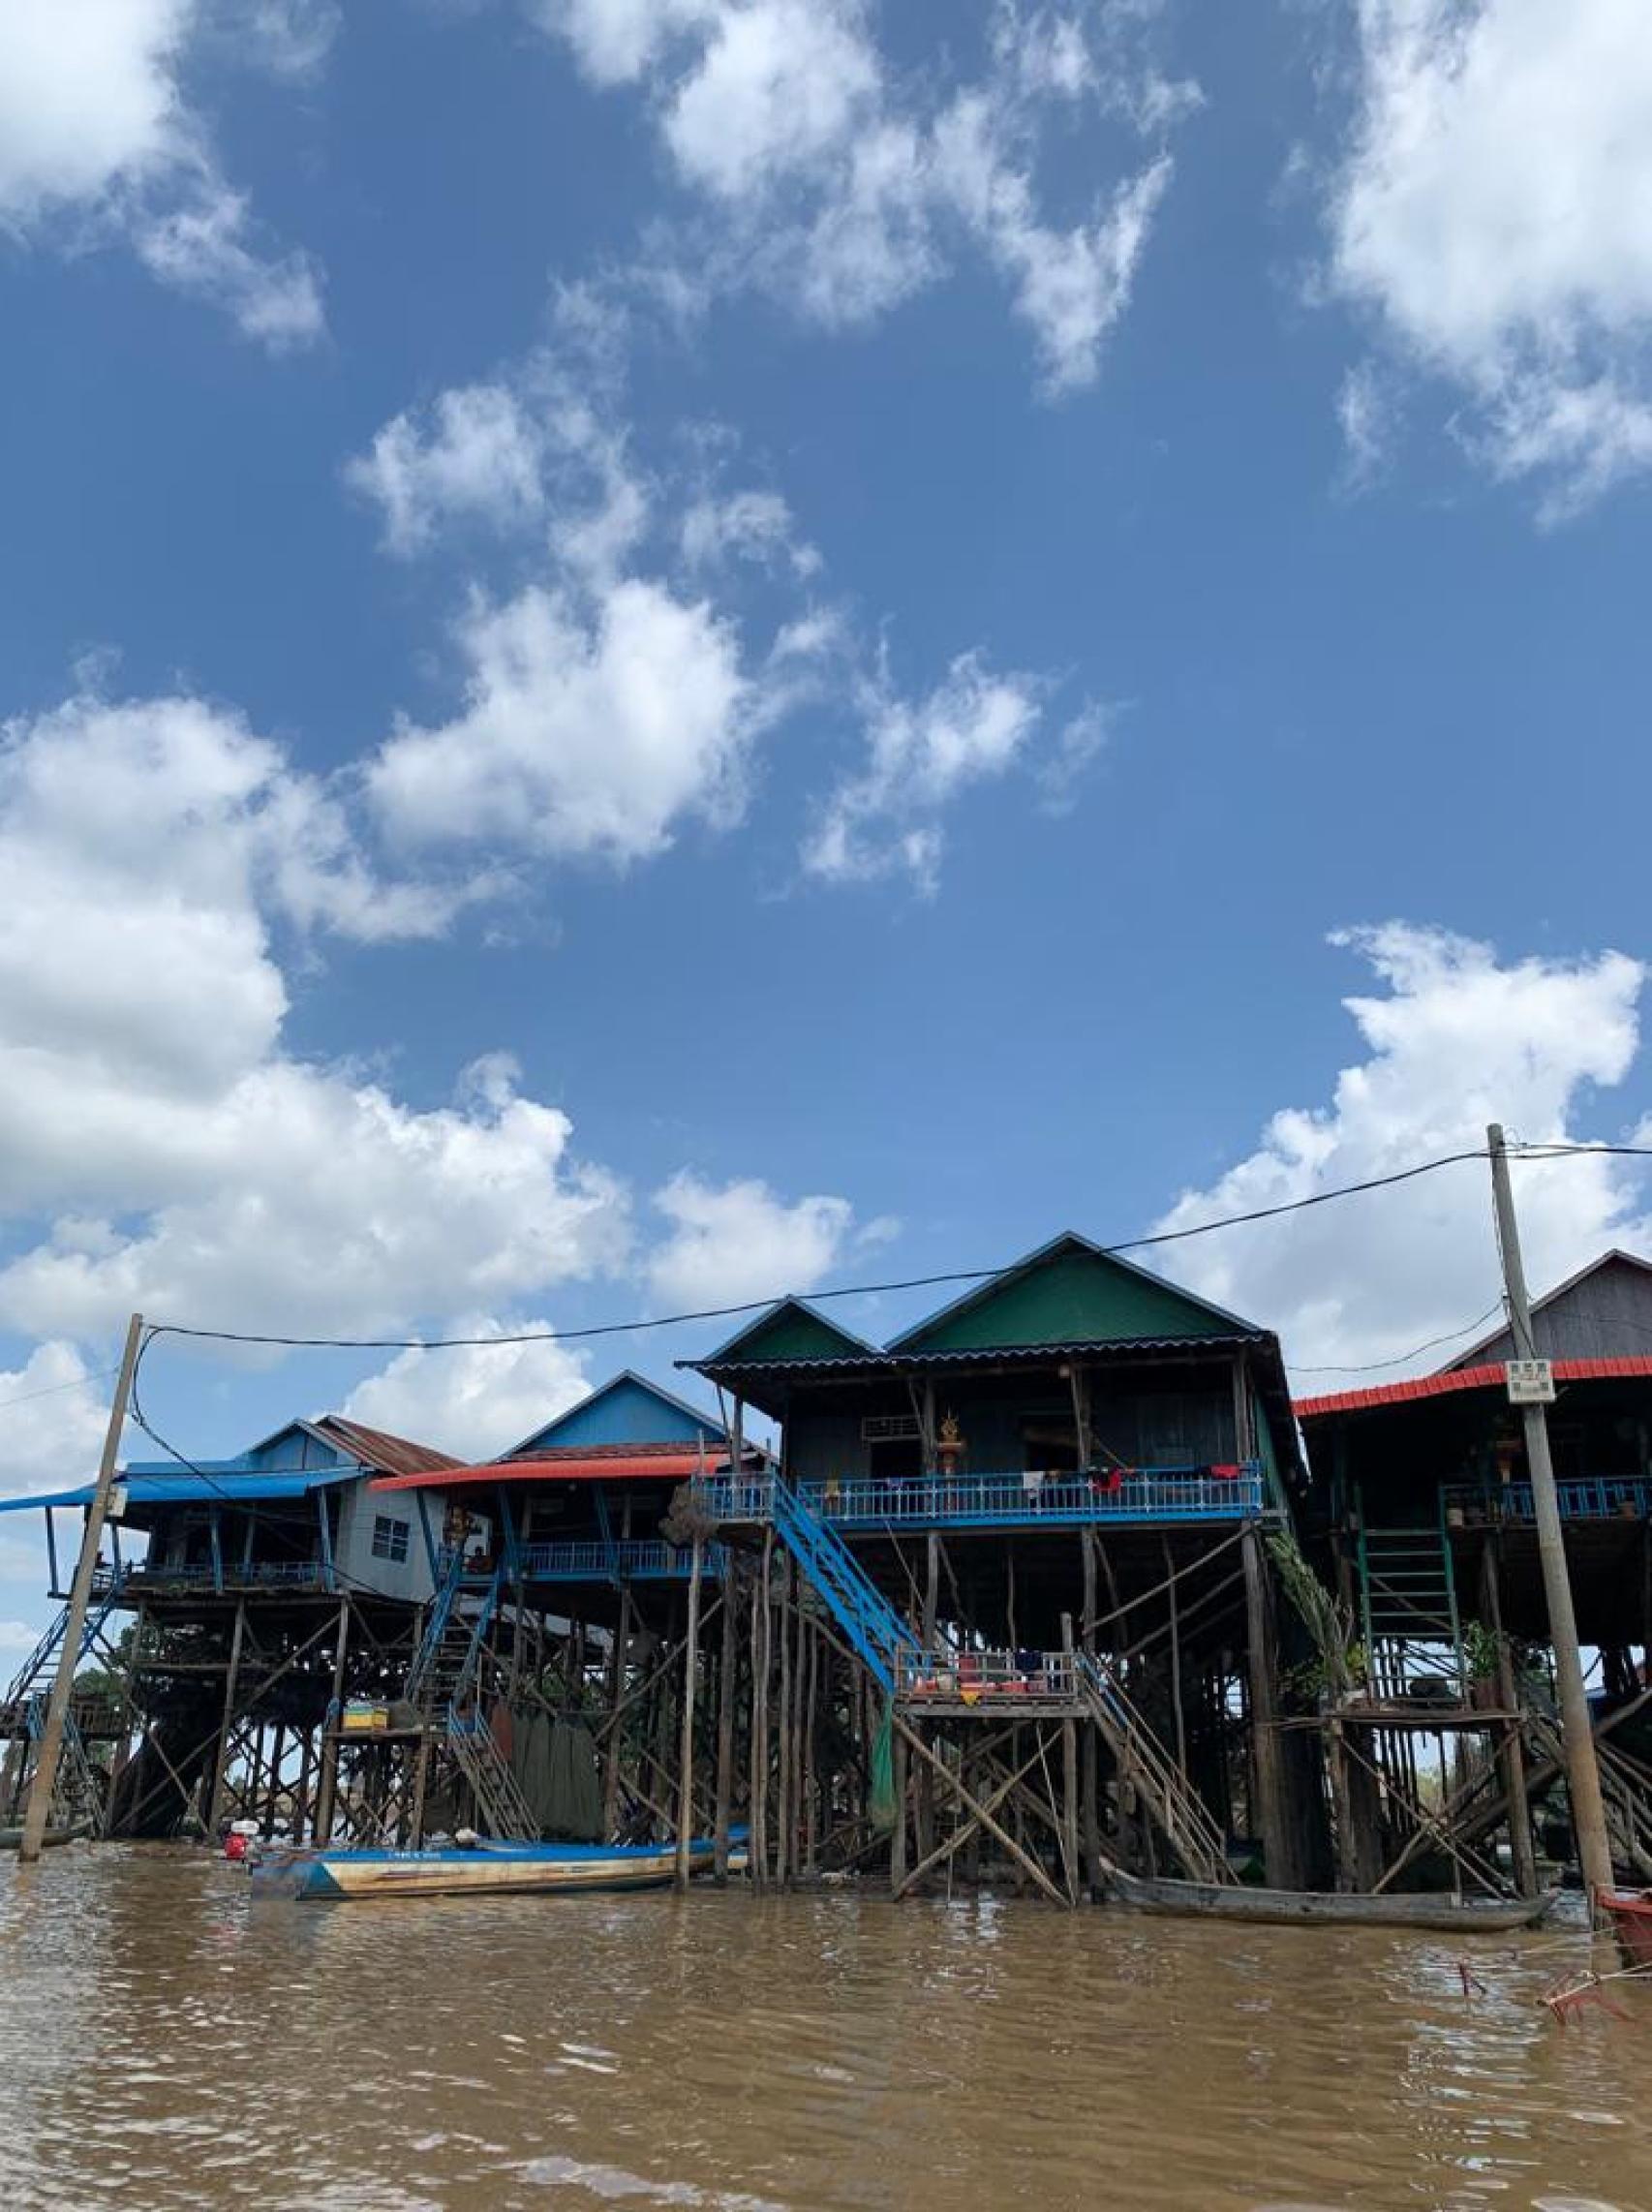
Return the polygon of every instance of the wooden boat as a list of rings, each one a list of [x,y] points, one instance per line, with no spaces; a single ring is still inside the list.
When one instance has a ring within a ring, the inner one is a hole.
[[[254,1872],[257,1886],[280,1888],[303,1902],[452,1894],[482,1895],[626,1890],[669,1886],[676,1874],[675,1844],[620,1845],[523,1844],[479,1839],[470,1846],[414,1850],[374,1849],[324,1850],[298,1855]],[[690,1874],[705,1873],[713,1867],[715,1848],[712,1839],[695,1839],[688,1850]],[[746,1871],[747,1858],[744,1843],[730,1846],[730,1871]]]
[[[1366,1893],[1300,1892],[1140,1877],[1116,1867],[1108,1873],[1108,1891],[1123,1905],[1143,1913],[1281,1925],[1317,1924],[1409,1928],[1456,1934],[1504,1932],[1539,1922],[1551,1908],[1559,1892],[1550,1890],[1536,1898],[1456,1900],[1438,1893]]]
[[[43,1833],[42,1842],[44,1848],[60,1847],[88,1836],[92,1831],[92,1823],[81,1822],[68,1826],[48,1827]],[[22,1826],[0,1827],[0,1852],[15,1852],[20,1848],[23,1832]]]
[[[1600,1906],[1609,1919],[1622,1950],[1631,1965],[1652,1968],[1652,1889],[1636,1892],[1603,1890],[1598,1893]]]

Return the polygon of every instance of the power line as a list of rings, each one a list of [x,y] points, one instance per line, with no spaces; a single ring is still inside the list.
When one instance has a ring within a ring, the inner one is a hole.
[[[703,1321],[733,1318],[769,1309],[783,1292],[752,1300],[634,1320],[566,1329],[444,1337],[330,1336],[268,1334],[168,1323],[153,1323],[146,1333],[145,1346],[161,1336],[301,1349],[429,1350],[574,1341],[640,1333]],[[1400,1184],[1449,1166],[1487,1157],[1484,1148],[1451,1153],[1403,1169],[1243,1213],[1098,1246],[1104,1256],[1122,1255],[1303,1211],[1348,1197]],[[958,1270],[895,1280],[843,1286],[811,1292],[812,1303],[887,1294],[965,1282],[989,1282],[1015,1272],[1015,1266]]]
[[[1474,1320],[1456,1329],[1432,1337],[1407,1351],[1382,1360],[1361,1364],[1328,1364],[1305,1366],[1287,1361],[1288,1369],[1295,1374],[1342,1373],[1363,1373],[1406,1363],[1436,1347],[1453,1341],[1478,1328],[1503,1309],[1500,1298]]]
[[[22,1405],[55,1395],[111,1379],[118,1371],[118,1367],[104,1370],[88,1373],[62,1383],[0,1401],[0,1411]]]

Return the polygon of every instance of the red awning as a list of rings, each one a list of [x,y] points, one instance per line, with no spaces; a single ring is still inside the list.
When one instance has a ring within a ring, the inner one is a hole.
[[[1294,1410],[1300,1420],[1417,1401],[1465,1391],[1505,1387],[1505,1368],[1500,1363],[1430,1374],[1400,1382],[1296,1400]],[[1652,1355],[1624,1355],[1554,1361],[1553,1373],[1556,1383],[1652,1377]]]
[[[601,1452],[509,1459],[376,1479],[369,1487],[376,1491],[506,1484],[653,1479],[679,1482],[697,1474],[726,1469],[727,1454],[688,1449],[676,1452]]]

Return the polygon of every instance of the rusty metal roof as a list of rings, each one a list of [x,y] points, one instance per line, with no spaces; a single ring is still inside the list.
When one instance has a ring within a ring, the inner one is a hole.
[[[364,1464],[385,1474],[409,1475],[419,1473],[433,1473],[458,1466],[462,1462],[435,1449],[354,1422],[342,1416],[328,1414],[313,1424]]]

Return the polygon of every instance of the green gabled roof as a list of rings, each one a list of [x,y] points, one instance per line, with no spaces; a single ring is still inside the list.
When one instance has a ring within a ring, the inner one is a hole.
[[[789,1297],[779,1302],[703,1360],[691,1363],[704,1372],[725,1364],[783,1361],[798,1359],[835,1359],[878,1356],[876,1348],[833,1322],[801,1298]]]
[[[999,1348],[1265,1335],[1260,1329],[1068,1231],[890,1342],[889,1352],[900,1355]]]

